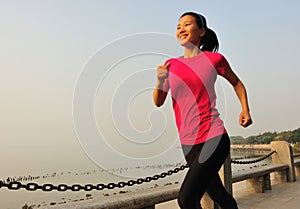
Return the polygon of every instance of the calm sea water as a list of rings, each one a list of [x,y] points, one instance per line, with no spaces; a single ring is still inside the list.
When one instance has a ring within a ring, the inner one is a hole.
[[[160,173],[176,167],[176,165],[160,165],[144,166],[137,168],[120,168],[113,170],[106,171],[96,166],[89,166],[88,168],[81,164],[82,169],[64,169],[57,171],[46,172],[35,170],[34,174],[31,172],[26,172],[4,176],[0,176],[0,179],[6,182],[15,181],[20,181],[25,184],[31,182],[35,182],[42,185],[43,184],[50,183],[54,185],[63,184],[73,185],[74,184],[92,184],[117,182],[130,180],[125,173],[133,169],[143,169],[143,174],[146,170],[151,175]],[[181,171],[181,172],[157,181],[133,186],[135,187],[125,187],[120,189],[96,191],[84,192],[86,191],[75,192],[69,191],[65,192],[51,191],[53,192],[33,191],[27,191],[22,189],[14,191],[3,188],[0,189],[0,204],[2,209],[16,209],[21,208],[26,204],[35,208],[43,208],[55,203],[57,204],[66,202],[81,201],[91,198],[95,198],[99,199],[103,198],[107,195],[111,195],[115,193],[130,191],[153,187],[154,186],[162,186],[171,183],[181,182],[184,177],[186,171]],[[255,166],[259,166],[271,163],[271,158],[269,158],[259,163],[248,165],[240,165],[232,164],[232,168],[233,172],[246,169],[250,169]],[[232,151],[231,156],[233,158],[244,156],[243,153],[233,153]],[[244,159],[248,161],[252,159]]]

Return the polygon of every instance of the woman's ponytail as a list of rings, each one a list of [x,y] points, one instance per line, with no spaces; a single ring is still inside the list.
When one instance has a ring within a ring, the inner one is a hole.
[[[205,34],[202,38],[200,44],[200,49],[203,51],[217,52],[219,48],[219,44],[216,33],[212,30],[208,28],[206,28],[206,30]]]

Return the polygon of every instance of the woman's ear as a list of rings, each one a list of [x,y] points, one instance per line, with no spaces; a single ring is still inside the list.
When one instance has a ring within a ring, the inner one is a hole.
[[[201,39],[205,34],[206,32],[206,29],[205,28],[201,28],[200,31],[200,35]]]

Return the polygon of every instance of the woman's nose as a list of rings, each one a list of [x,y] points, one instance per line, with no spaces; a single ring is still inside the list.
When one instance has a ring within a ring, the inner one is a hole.
[[[179,34],[181,34],[185,32],[186,30],[183,28],[182,27],[179,31]]]

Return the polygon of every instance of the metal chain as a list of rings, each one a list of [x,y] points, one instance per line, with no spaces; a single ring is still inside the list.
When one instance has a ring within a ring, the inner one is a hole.
[[[22,188],[27,189],[25,190],[32,191],[41,190],[47,192],[55,190],[62,192],[70,190],[73,191],[78,191],[83,190],[87,191],[96,190],[113,189],[118,188],[122,188],[126,186],[133,186],[137,184],[143,184],[141,183],[152,182],[150,181],[161,179],[183,170],[189,167],[188,165],[183,165],[181,166],[170,170],[166,172],[162,172],[161,174],[147,177],[143,178],[139,178],[135,180],[130,180],[126,182],[122,181],[117,183],[99,184],[95,185],[89,184],[84,185],[76,184],[72,185],[60,184],[56,186],[51,184],[47,184],[39,185],[40,184],[29,182],[31,183],[24,184],[15,181],[7,183],[4,182],[0,180],[0,188],[5,187],[11,190],[18,190]],[[272,152],[265,156],[261,158],[255,160],[247,161],[243,161],[231,160],[231,163],[236,164],[249,164],[256,163],[265,159],[269,157],[274,153],[277,151],[272,151]]]
[[[189,167],[188,165],[183,165],[181,166],[170,170],[166,172],[162,172],[161,174],[147,177],[143,178],[139,178],[136,180],[130,180],[126,182],[121,181],[121,182],[116,183],[100,184],[95,185],[89,184],[87,184],[83,186],[79,184],[75,184],[70,186],[65,184],[60,184],[56,186],[51,184],[38,185],[37,183],[33,183],[23,184],[19,182],[12,182],[6,183],[0,180],[0,188],[5,187],[11,190],[18,190],[22,188],[23,188],[29,191],[33,191],[40,190],[48,192],[51,191],[56,190],[62,192],[69,190],[74,191],[78,191],[83,190],[87,191],[96,190],[102,190],[107,189],[122,188],[126,186],[133,186],[137,184],[141,184],[147,182],[152,182],[150,181],[161,179],[183,170]]]
[[[296,154],[294,155],[292,156],[294,157],[300,157],[300,154]]]
[[[251,164],[259,162],[269,157],[276,152],[275,150],[271,152],[267,155],[257,159],[248,161],[243,161],[233,160],[232,158],[231,163],[236,164]]]

